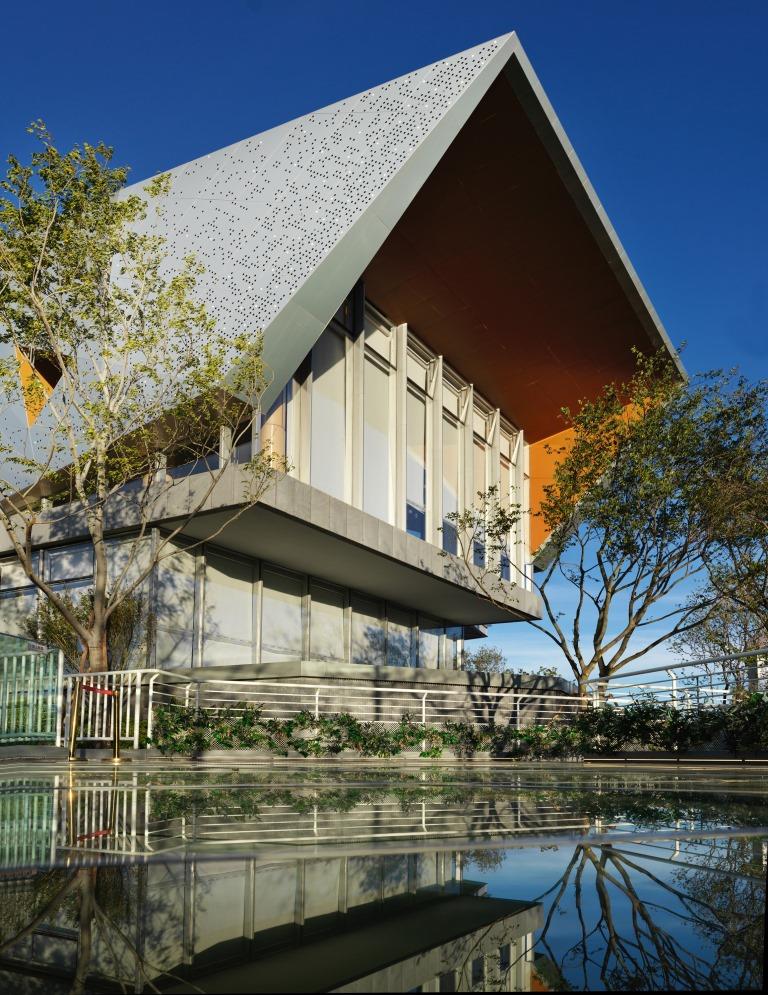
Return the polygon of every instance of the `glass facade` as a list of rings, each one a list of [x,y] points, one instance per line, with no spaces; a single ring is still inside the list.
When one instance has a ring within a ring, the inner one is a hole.
[[[474,491],[476,495],[488,491],[488,446],[484,438],[475,435],[473,441],[473,473]],[[486,564],[486,553],[484,535],[476,533],[473,540],[473,563],[480,568],[484,568]]]
[[[406,530],[409,534],[421,539],[426,539],[427,464],[427,440],[426,407],[425,399],[414,390],[409,388],[406,401]]]
[[[457,539],[456,524],[447,516],[459,513],[460,461],[460,450],[461,436],[457,420],[444,412],[442,424],[442,548],[453,555],[457,553]]]
[[[205,558],[204,636],[203,657],[206,665],[251,663],[253,642],[253,569],[251,564],[210,551]]]
[[[394,667],[408,667],[417,665],[411,662],[415,656],[413,642],[414,617],[410,613],[401,609],[393,608],[388,611],[387,624],[387,665]]]
[[[310,658],[331,661],[344,661],[346,657],[345,648],[344,615],[345,594],[344,590],[314,582],[310,586]]]
[[[321,336],[312,351],[311,360],[312,375],[311,396],[310,483],[315,487],[344,501],[345,496],[346,458],[346,337],[329,328]]]
[[[519,476],[515,460],[522,447],[511,445],[519,434],[504,419],[471,385],[420,342],[405,325],[396,326],[367,304],[362,328],[356,331],[336,317],[321,336],[268,416],[262,430],[266,441],[287,458],[291,474],[342,501],[454,555],[462,554],[455,525],[449,518],[462,512],[494,483],[513,501]],[[480,536],[469,553],[478,567],[487,567],[485,544]],[[511,553],[504,555],[500,566],[503,578],[511,580]],[[523,534],[516,538],[519,550]]]
[[[363,450],[363,510],[385,521],[392,522],[392,437],[389,369],[380,359],[366,355],[364,370],[364,427]]]
[[[259,439],[288,462],[290,474],[335,498],[454,555],[460,553],[457,532],[449,517],[463,512],[476,495],[497,481],[503,505],[520,501],[516,486],[524,486],[518,433],[459,374],[423,345],[405,325],[394,326],[372,308],[367,308],[362,328],[336,320],[325,330],[262,420]],[[240,664],[307,659],[402,667],[453,668],[460,666],[463,629],[418,616],[413,606],[379,602],[369,594],[336,587],[323,580],[205,546],[163,560],[153,578],[156,648],[139,663],[165,667]],[[45,551],[48,580],[75,595],[91,584],[92,555],[87,545]],[[19,629],[37,598],[13,561],[0,565],[1,630]],[[521,536],[511,537],[499,570],[507,581],[526,566]],[[480,536],[471,553],[476,565],[485,566],[486,548]],[[250,429],[235,452],[238,462],[250,457]],[[116,544],[113,555],[116,572],[122,561]]]
[[[261,636],[261,658],[262,662],[298,660],[302,659],[302,598],[304,586],[302,576],[264,567],[262,571]]]
[[[181,549],[161,561],[140,591],[154,610],[155,640],[149,648],[142,634],[125,666],[169,669],[202,666],[235,666],[306,659],[376,666],[460,669],[463,629],[437,619],[418,615],[402,606],[380,601],[358,592],[202,544],[193,550]],[[27,636],[25,624],[36,612],[37,596],[33,587],[19,574],[14,560],[0,561],[0,632],[10,636]],[[57,590],[66,587],[73,597],[91,588],[92,577],[52,582]],[[113,544],[110,550],[114,571],[125,566],[127,545]],[[143,539],[128,576],[148,563],[143,548],[152,540]],[[48,569],[57,573],[64,558],[56,556]],[[83,552],[71,547],[72,563]]]
[[[382,603],[352,594],[351,643],[351,663],[381,666],[386,664],[386,644],[385,611]]]

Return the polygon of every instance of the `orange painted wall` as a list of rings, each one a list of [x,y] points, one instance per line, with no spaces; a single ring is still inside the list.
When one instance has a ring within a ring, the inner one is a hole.
[[[53,388],[42,375],[39,371],[34,368],[24,353],[16,345],[15,352],[25,405],[27,422],[30,427],[34,424],[52,392]]]
[[[530,552],[535,553],[548,536],[549,533],[542,518],[537,514],[544,494],[544,487],[552,481],[555,464],[562,456],[556,452],[562,448],[568,449],[573,441],[573,429],[566,429],[529,445],[528,449],[529,467],[530,529]],[[547,452],[547,446],[556,451],[552,453]]]

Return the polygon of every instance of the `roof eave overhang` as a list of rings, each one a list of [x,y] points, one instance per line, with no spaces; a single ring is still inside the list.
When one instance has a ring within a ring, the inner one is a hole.
[[[496,78],[504,72],[565,185],[654,347],[665,350],[684,379],[687,375],[683,364],[646,292],[518,38],[513,31],[463,94],[462,94],[374,200],[367,207],[264,330],[264,356],[270,367],[276,371],[276,377],[263,402],[268,407],[309,351],[382,245]]]

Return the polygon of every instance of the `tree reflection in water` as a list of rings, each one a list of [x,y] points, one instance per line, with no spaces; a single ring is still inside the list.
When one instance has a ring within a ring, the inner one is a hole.
[[[562,876],[539,899],[548,911],[536,945],[573,987],[593,991],[598,981],[608,990],[711,990],[760,989],[762,984],[765,896],[764,842],[760,839],[733,838],[697,841],[692,857],[702,866],[678,866],[667,878],[653,869],[661,864],[674,867],[678,853],[663,857],[664,849],[654,844],[577,845]],[[558,941],[558,916],[565,915],[578,921],[577,940],[569,945]]]
[[[358,947],[358,931],[367,925],[387,933],[387,959],[415,965],[440,950],[425,990],[509,991],[529,981],[531,965],[549,989],[697,990],[758,989],[762,981],[766,841],[764,794],[701,792],[676,783],[655,790],[621,791],[611,780],[549,783],[546,773],[514,787],[477,773],[463,774],[460,782],[441,770],[430,780],[356,773],[356,784],[305,773],[296,785],[285,772],[258,786],[230,771],[185,785],[183,773],[113,782],[105,824],[114,835],[114,854],[104,829],[87,832],[78,820],[104,787],[94,772],[70,781],[58,820],[52,818],[55,860],[94,861],[94,865],[0,872],[0,988],[33,992],[202,991],[214,986],[213,971],[247,970],[247,990],[318,990],[316,975],[299,977],[324,942],[334,943],[338,981],[368,978],[369,990],[381,990],[381,973]],[[197,847],[221,832],[240,840],[249,831],[251,849],[239,858],[220,848],[226,862],[206,861]],[[299,842],[315,842],[313,856],[269,850],[279,823]],[[130,854],[149,830],[150,839],[175,846],[146,864],[132,864]],[[273,961],[285,957],[279,988],[259,988]],[[445,931],[429,950],[420,935],[442,915]],[[4,825],[21,840],[24,823],[7,816]],[[136,805],[117,803],[122,792],[137,792]],[[261,904],[256,919],[245,907],[256,895]],[[327,843],[302,836],[320,826]]]
[[[149,957],[144,953],[141,931],[136,929],[136,909],[140,903],[145,921],[163,910],[147,908],[144,884],[145,868],[133,866],[102,866],[71,869],[59,869],[14,875],[0,886],[0,970],[7,978],[14,968],[31,960],[29,942],[35,933],[60,938],[72,935],[72,956],[68,957],[59,950],[43,960],[52,960],[55,972],[71,979],[65,989],[73,995],[102,990],[101,985],[106,983],[119,991],[160,991],[155,982],[160,978],[182,982],[181,978],[159,966],[164,954],[161,936],[153,937],[153,956]],[[95,943],[100,947],[97,980],[93,977]],[[55,991],[55,981],[49,977],[46,981],[45,991]],[[184,981],[186,990],[203,992],[188,981]],[[164,912],[171,917],[174,911],[169,903]]]

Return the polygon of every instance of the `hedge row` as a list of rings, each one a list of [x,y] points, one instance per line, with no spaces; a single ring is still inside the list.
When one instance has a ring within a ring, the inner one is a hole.
[[[463,757],[479,752],[535,758],[575,758],[627,748],[683,752],[721,740],[738,757],[768,750],[768,694],[751,693],[732,705],[683,713],[669,705],[648,700],[636,702],[620,709],[612,705],[584,710],[569,725],[551,724],[519,729],[509,726],[480,727],[454,721],[440,726],[423,725],[406,715],[395,728],[361,721],[346,713],[316,718],[309,711],[285,720],[263,718],[261,708],[249,705],[239,709],[201,710],[172,705],[157,707],[151,743],[164,753],[192,756],[214,749],[257,749],[284,756],[294,751],[304,757],[328,757],[350,750],[366,757],[393,757],[405,751],[418,751],[421,757],[438,758],[446,748]]]

